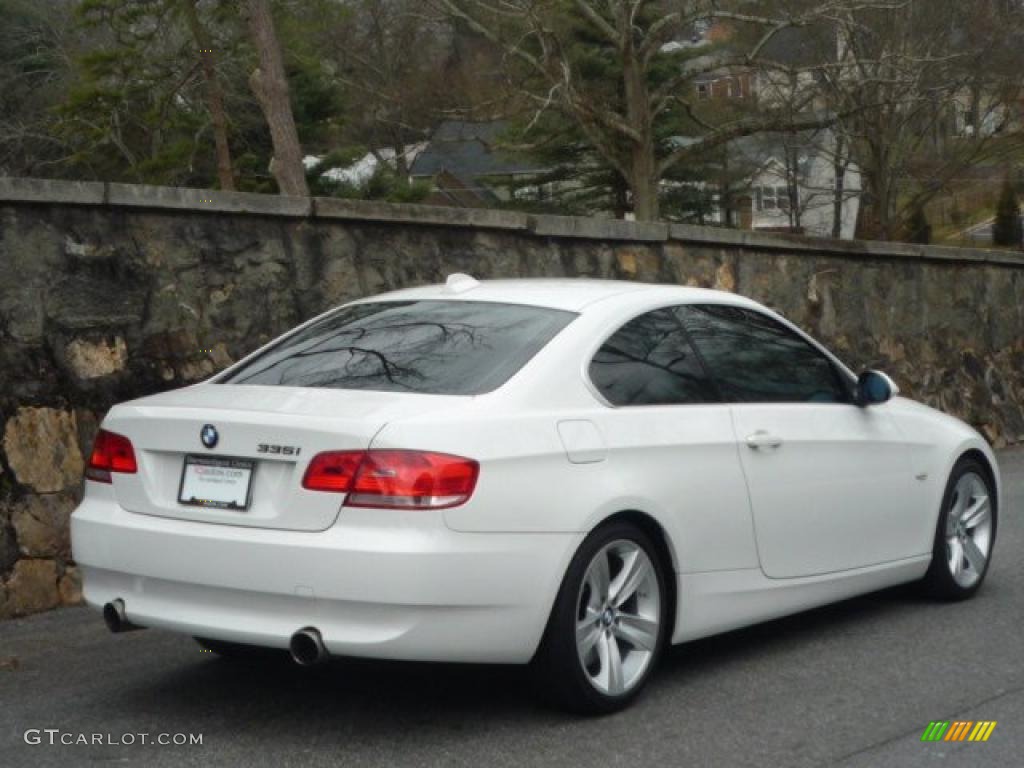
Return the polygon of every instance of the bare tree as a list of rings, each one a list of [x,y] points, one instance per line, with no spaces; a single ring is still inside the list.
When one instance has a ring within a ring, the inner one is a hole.
[[[258,65],[250,77],[250,86],[260,104],[269,128],[274,149],[274,155],[271,161],[271,169],[282,195],[308,196],[309,192],[306,180],[302,153],[290,101],[289,89],[280,46],[275,29],[269,0],[247,0],[247,19],[252,40],[257,52]]]
[[[839,116],[838,132],[864,175],[865,196],[860,235],[890,240],[900,237],[908,216],[945,189],[964,168],[1020,147],[1020,141],[996,141],[1005,104],[998,95],[1005,91],[990,64],[999,48],[1010,44],[997,33],[998,26],[1009,24],[1012,13],[1004,4],[987,2],[964,4],[902,0],[885,7],[851,7],[831,17],[838,51],[836,65],[822,69],[819,81],[831,109]],[[965,102],[966,124],[957,127],[956,104]],[[979,92],[987,94],[987,116],[978,115]]]
[[[622,176],[630,190],[635,218],[642,220],[658,219],[660,182],[670,170],[736,138],[764,131],[795,131],[822,126],[834,118],[810,111],[813,103],[801,88],[786,105],[777,104],[712,121],[694,101],[692,84],[697,75],[738,67],[764,66],[783,71],[785,66],[764,60],[761,53],[778,32],[833,15],[851,3],[870,6],[874,0],[827,0],[793,13],[782,2],[770,16],[759,12],[760,5],[738,0],[683,0],[671,4],[645,0],[490,0],[432,0],[452,18],[502,48],[522,74],[515,75],[526,98],[539,110],[558,109],[575,122],[601,157]],[[736,39],[750,41],[745,47],[679,68],[675,75],[663,76],[665,45],[689,33],[694,24],[715,21],[758,31]],[[581,74],[583,63],[569,37],[568,28],[580,20],[614,54],[620,79],[611,91],[607,82],[594,89]],[[688,124],[700,140],[666,145],[663,134],[667,126]]]
[[[408,178],[408,144],[423,140],[445,108],[453,105],[453,87],[445,78],[444,66],[451,51],[451,34],[444,19],[425,10],[421,0],[348,0],[349,16],[314,33],[316,46],[357,107],[346,119],[345,137],[377,154],[384,148],[394,151],[396,177]]]
[[[53,106],[66,98],[69,83],[73,78],[72,63],[77,49],[70,10],[58,3],[33,3],[26,0],[0,0],[0,99],[0,175],[31,175],[42,167],[58,162],[71,151],[53,131]]]

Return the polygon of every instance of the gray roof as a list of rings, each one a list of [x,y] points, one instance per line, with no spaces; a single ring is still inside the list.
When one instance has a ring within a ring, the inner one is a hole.
[[[409,173],[415,177],[432,177],[443,171],[468,182],[478,177],[538,173],[546,170],[536,160],[497,148],[498,140],[508,124],[503,121],[482,122],[446,121],[436,129],[427,147],[421,152],[412,165]]]
[[[760,58],[790,67],[808,67],[835,61],[837,56],[835,30],[830,24],[818,24],[806,27],[789,27],[780,30],[771,37],[760,53]]]
[[[780,133],[764,133],[740,138],[728,143],[735,161],[748,163],[752,165],[762,165],[771,160],[785,162],[787,149],[796,150],[797,170],[799,174],[807,174],[814,160],[821,152],[823,146],[829,146],[834,140],[832,132],[827,129],[817,129],[792,134]]]

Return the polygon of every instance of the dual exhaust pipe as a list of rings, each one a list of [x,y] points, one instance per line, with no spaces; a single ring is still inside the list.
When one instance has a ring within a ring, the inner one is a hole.
[[[104,605],[102,611],[104,621],[111,632],[116,634],[126,632],[144,629],[143,627],[133,624],[127,619],[124,600],[118,598]]]
[[[289,652],[294,662],[300,666],[309,667],[323,663],[328,659],[329,654],[325,646],[320,632],[316,628],[306,627],[293,634],[289,643]],[[105,604],[102,610],[104,621],[109,630],[114,634],[144,629],[144,627],[133,624],[128,620],[124,600],[117,598]]]
[[[311,627],[307,627],[296,632],[290,639],[289,650],[293,661],[300,666],[309,667],[317,665],[326,661],[329,655],[318,629]]]

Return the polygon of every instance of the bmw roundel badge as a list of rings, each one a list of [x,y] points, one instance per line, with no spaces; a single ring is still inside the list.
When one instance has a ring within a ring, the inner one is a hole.
[[[201,441],[206,448],[213,449],[217,444],[219,440],[219,435],[217,430],[212,424],[207,424],[202,427],[200,434]]]

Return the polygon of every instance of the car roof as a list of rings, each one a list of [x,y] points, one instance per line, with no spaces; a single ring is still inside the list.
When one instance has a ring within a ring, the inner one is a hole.
[[[627,299],[629,304],[685,303],[708,302],[755,306],[754,302],[732,293],[694,287],[584,278],[546,278],[512,279],[478,281],[466,275],[452,275],[446,284],[430,285],[399,290],[362,299],[358,303],[417,300],[448,300],[505,303],[543,307],[581,313],[599,302],[615,298]]]

